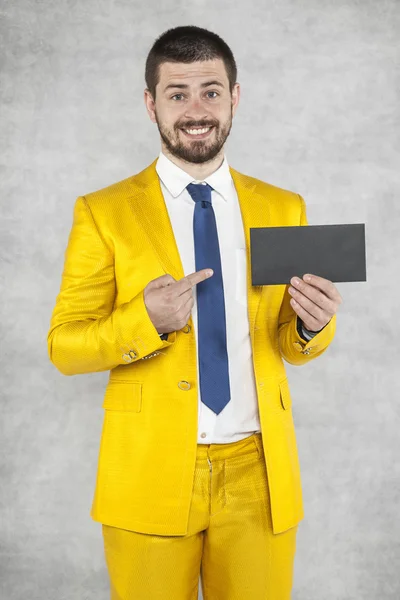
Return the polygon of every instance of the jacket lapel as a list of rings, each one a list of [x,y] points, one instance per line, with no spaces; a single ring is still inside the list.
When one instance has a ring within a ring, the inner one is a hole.
[[[176,279],[184,278],[184,271],[164,198],[155,166],[157,158],[151,165],[134,177],[132,183],[136,188],[135,194],[128,198],[132,210],[142,225],[149,242],[153,247],[164,270]],[[242,174],[230,167],[230,172],[237,192],[242,218],[246,243],[247,261],[248,312],[251,335],[252,337],[258,308],[264,286],[251,286],[250,240],[250,227],[270,226],[267,197],[257,192],[256,183],[252,178]]]

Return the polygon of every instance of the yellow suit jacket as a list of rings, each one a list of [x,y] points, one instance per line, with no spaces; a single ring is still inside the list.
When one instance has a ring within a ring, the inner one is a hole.
[[[161,340],[147,313],[142,292],[149,281],[169,272],[176,280],[185,276],[155,167],[156,161],[139,173],[98,191],[77,198],[66,252],[60,290],[53,312],[47,339],[49,358],[62,374],[71,375],[111,370],[103,401],[104,415],[99,453],[96,484],[90,515],[94,520],[113,526],[150,534],[182,535],[186,533],[195,467],[198,419],[198,387],[196,367],[196,342],[192,317],[184,328],[169,334],[166,341]],[[308,225],[304,200],[300,195],[276,187],[230,168],[240,205],[247,248],[247,279],[249,324],[261,427],[269,486],[274,534],[294,526],[304,517],[299,464],[292,413],[292,399],[283,359],[294,365],[302,365],[320,356],[332,341],[336,326],[336,316],[308,343],[299,336],[296,327],[296,314],[289,303],[288,285],[251,286],[249,232],[251,227]]]

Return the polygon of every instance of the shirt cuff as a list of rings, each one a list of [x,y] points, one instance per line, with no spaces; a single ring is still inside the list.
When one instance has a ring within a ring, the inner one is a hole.
[[[312,339],[318,332],[312,332],[308,330],[302,325],[301,327],[303,336],[308,340]]]
[[[298,333],[301,337],[307,341],[311,340],[318,332],[314,332],[310,331],[305,328],[301,319],[297,314],[297,320],[296,325]]]

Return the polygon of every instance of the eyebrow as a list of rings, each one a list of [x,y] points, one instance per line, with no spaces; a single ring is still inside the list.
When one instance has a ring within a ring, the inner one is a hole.
[[[219,86],[223,88],[223,84],[216,80],[213,80],[202,83],[200,87],[203,88],[207,87],[211,85],[215,85]],[[187,84],[176,84],[172,83],[172,84],[167,85],[164,90],[165,93],[169,88],[174,88],[185,89],[189,87]]]

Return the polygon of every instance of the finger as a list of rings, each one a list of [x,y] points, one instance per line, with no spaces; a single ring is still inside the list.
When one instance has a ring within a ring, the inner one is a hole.
[[[184,319],[186,324],[191,314],[192,309],[194,304],[194,299],[192,293],[186,298],[182,297],[182,303],[179,307],[174,316],[175,316],[176,322],[181,321],[181,317],[182,313],[186,313]],[[181,328],[181,325],[177,325],[176,328]]]
[[[306,274],[302,277],[305,283],[317,288],[324,292],[329,299],[334,300],[338,300],[338,293],[332,281],[317,275],[311,274]]]
[[[320,321],[311,314],[305,308],[292,298],[290,302],[294,311],[295,311],[304,323],[306,328],[312,330],[316,330],[321,329]]]
[[[188,297],[183,300],[183,305],[182,305],[185,310],[189,310],[189,312],[190,312],[194,304],[194,301],[193,294],[189,294]]]
[[[319,321],[322,321],[327,316],[326,311],[306,296],[298,292],[297,292],[292,299],[297,303],[313,317]]]
[[[307,309],[312,305],[305,303],[300,300],[301,296],[310,302],[310,301],[326,312],[335,312],[335,303],[323,292],[318,288],[316,288],[306,283],[300,279],[295,288],[294,285],[289,287],[289,292],[291,296],[297,300]]]
[[[170,285],[176,281],[171,275],[167,273],[153,280],[152,280],[148,283],[148,287],[157,288],[157,289],[165,287]]]
[[[199,283],[207,279],[213,275],[213,269],[203,269],[196,272],[190,274],[177,281],[174,287],[178,295],[180,295],[186,292]]]

